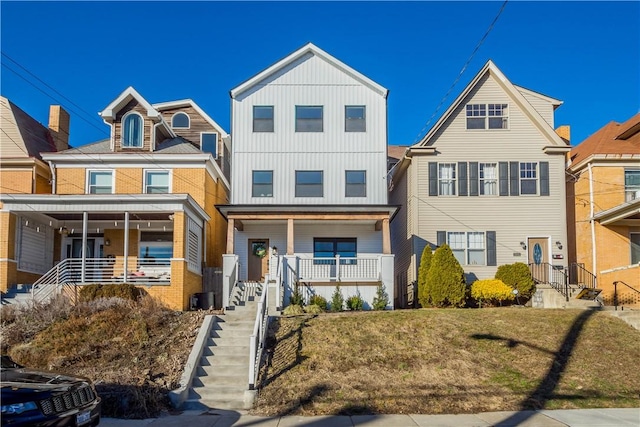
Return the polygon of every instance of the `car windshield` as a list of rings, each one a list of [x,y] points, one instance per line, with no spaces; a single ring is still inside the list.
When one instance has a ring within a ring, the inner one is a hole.
[[[13,361],[9,356],[2,355],[1,357],[0,355],[1,363],[1,369],[7,369],[19,368],[23,367]]]

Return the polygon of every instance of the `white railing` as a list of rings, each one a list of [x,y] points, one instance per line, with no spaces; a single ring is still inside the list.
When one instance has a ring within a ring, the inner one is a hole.
[[[380,281],[381,263],[379,257],[343,257],[337,256],[329,258],[299,258],[298,273],[299,279],[306,282],[311,281],[340,281],[344,282],[355,281]]]
[[[267,279],[264,281],[262,295],[258,307],[253,332],[250,338],[250,356],[249,360],[250,364],[249,369],[249,390],[254,390],[258,378],[260,363],[264,346],[268,324],[268,292],[269,288]]]

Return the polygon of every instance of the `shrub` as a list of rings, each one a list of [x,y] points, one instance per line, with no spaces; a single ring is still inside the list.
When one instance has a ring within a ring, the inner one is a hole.
[[[513,288],[518,290],[520,296],[530,299],[535,291],[535,284],[533,280],[528,266],[521,262],[515,262],[517,263],[499,266],[496,273],[495,278],[502,281]]]
[[[324,311],[327,307],[327,300],[323,297],[319,295],[316,294],[311,296],[309,302],[309,306],[314,305],[318,307]]]
[[[509,301],[514,299],[513,288],[507,285],[502,281],[498,279],[489,279],[485,280],[476,280],[471,286],[471,296],[479,302],[481,308],[483,300],[484,301],[494,305],[496,302],[501,305],[503,301]]]
[[[296,305],[301,307],[304,305],[304,301],[303,296],[301,290],[300,292],[299,282],[296,281],[294,285],[294,289],[289,299],[290,303],[290,305]]]
[[[434,252],[430,267],[426,284],[426,294],[425,301],[427,304],[439,307],[452,306],[463,306],[465,300],[467,289],[466,283],[464,277],[464,271],[453,254],[450,248],[447,244],[443,244]]]
[[[347,308],[352,311],[360,311],[362,310],[364,305],[364,301],[361,296],[359,290],[356,295],[349,297],[346,301]]]
[[[324,312],[324,309],[319,306],[315,304],[311,304],[303,308],[305,313],[310,314],[320,314]]]
[[[129,283],[122,283],[120,284],[113,284],[103,285],[99,284],[95,285],[86,285],[81,287],[79,294],[79,298],[81,302],[86,302],[94,300],[98,298],[109,298],[116,297],[135,301],[147,292]]]
[[[302,306],[297,304],[293,304],[288,306],[283,310],[282,314],[286,316],[291,316],[300,315],[304,314],[304,310]]]
[[[337,285],[332,296],[331,306],[330,308],[332,312],[337,312],[342,311],[344,304],[344,298],[341,292],[340,287],[341,286]]]
[[[389,302],[389,297],[386,292],[384,284],[380,283],[377,288],[376,292],[376,296],[374,297],[372,305],[374,310],[385,310]]]
[[[431,248],[428,244],[423,250],[420,262],[418,277],[418,301],[420,305],[424,307],[428,305],[427,279],[433,256]]]

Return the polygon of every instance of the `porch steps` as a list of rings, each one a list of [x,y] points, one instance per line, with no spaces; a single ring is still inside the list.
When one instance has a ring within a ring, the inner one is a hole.
[[[1,292],[1,305],[16,305],[25,306],[32,302],[31,285],[18,284],[13,286],[5,292]]]
[[[260,284],[252,282],[244,282],[236,286],[230,301],[231,307],[227,308],[224,315],[217,316],[207,341],[207,346],[204,350],[191,385],[188,398],[183,405],[183,409],[213,409],[236,410],[249,409],[245,404],[245,393],[248,389],[250,360],[249,355],[250,351],[249,344],[254,325],[258,304],[262,289]]]

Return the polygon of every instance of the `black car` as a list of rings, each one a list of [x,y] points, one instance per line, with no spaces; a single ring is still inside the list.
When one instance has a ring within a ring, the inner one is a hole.
[[[6,356],[1,356],[1,377],[0,381],[1,393],[1,426],[41,426],[52,427],[75,426],[88,427],[97,426],[100,421],[101,400],[90,380],[86,378],[70,376],[53,372],[46,372],[33,370],[22,367]]]

